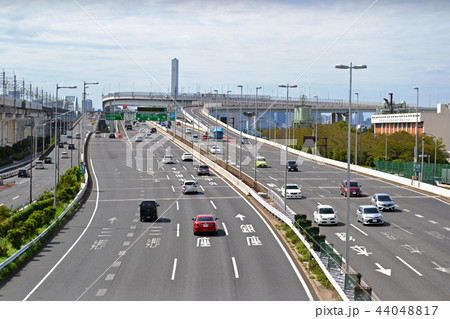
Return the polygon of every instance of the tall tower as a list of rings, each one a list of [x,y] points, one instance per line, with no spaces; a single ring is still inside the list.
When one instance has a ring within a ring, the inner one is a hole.
[[[178,95],[178,59],[174,58],[175,59],[172,59],[171,78],[171,92],[172,96],[174,96]]]

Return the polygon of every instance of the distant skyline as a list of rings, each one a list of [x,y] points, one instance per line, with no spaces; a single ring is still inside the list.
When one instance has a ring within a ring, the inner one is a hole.
[[[243,94],[255,94],[255,87],[262,86],[257,94],[277,96],[285,94],[278,84],[297,84],[299,88],[290,90],[289,95],[349,100],[349,70],[334,69],[336,64],[367,64],[367,70],[353,70],[353,92],[358,92],[360,101],[381,102],[392,92],[396,103],[403,101],[410,105],[416,104],[416,86],[420,89],[419,104],[426,107],[450,102],[450,61],[447,56],[450,41],[450,1],[442,0],[388,0],[256,1],[137,1],[74,1],[26,0],[10,1],[0,0],[0,40],[2,44],[0,51],[1,67],[9,77],[15,73],[19,80],[55,95],[55,85],[78,85],[76,90],[59,90],[59,96],[70,95],[82,100],[83,82],[100,82],[86,90],[96,109],[101,107],[101,95],[115,92],[171,92],[171,60],[176,57],[179,62],[179,93],[210,92],[216,90],[222,93],[240,94],[239,85],[243,85]]]

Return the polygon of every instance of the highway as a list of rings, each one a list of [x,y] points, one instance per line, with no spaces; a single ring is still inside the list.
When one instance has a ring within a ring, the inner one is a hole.
[[[351,197],[350,204],[349,246],[350,250],[349,264],[352,268],[363,275],[363,279],[381,300],[450,300],[450,257],[448,253],[450,245],[450,224],[448,216],[450,205],[447,201],[384,181],[352,172],[351,178],[362,184],[363,196],[359,198]],[[340,182],[346,179],[346,171],[335,167],[320,165],[316,162],[290,154],[288,159],[296,159],[299,164],[299,172],[288,172],[288,183],[295,183],[301,186],[304,199],[287,199],[288,206],[298,213],[307,214],[310,221],[318,203],[332,205],[337,212],[340,222],[338,226],[320,226],[320,231],[345,258],[345,229],[346,199],[338,193]],[[257,168],[257,180],[265,186],[276,191],[281,195],[280,189],[284,182],[284,152],[262,143],[258,147],[258,155],[266,156],[269,168]],[[385,225],[381,226],[364,226],[356,221],[356,210],[359,205],[370,203],[370,198],[376,192],[389,193],[395,201],[397,208],[396,212],[384,212]],[[252,177],[254,176],[254,148],[251,140],[251,145],[244,145],[242,171]],[[239,166],[239,136],[230,132],[230,163]],[[208,126],[208,121],[201,113],[199,108],[184,108],[192,115]],[[220,147],[226,152],[226,143],[219,143]],[[209,120],[211,128],[216,124]]]
[[[90,165],[94,178],[94,188],[89,199],[42,251],[15,276],[0,288],[0,300],[62,300],[66,301],[137,300],[317,300],[310,290],[280,241],[256,210],[239,194],[220,178],[214,175],[197,177],[193,162],[182,162],[180,158],[183,152],[159,133],[153,134],[153,138],[140,143],[135,142],[136,128],[123,133],[123,138],[92,137],[89,147]],[[194,236],[192,217],[205,213],[218,217],[219,232],[217,236],[203,235]],[[143,223],[139,221],[139,204],[141,199],[155,198],[160,205],[158,209],[159,219],[154,223]],[[197,194],[181,194],[181,181],[190,178],[198,179],[201,191]],[[178,161],[174,164],[162,164],[161,159],[169,151]]]

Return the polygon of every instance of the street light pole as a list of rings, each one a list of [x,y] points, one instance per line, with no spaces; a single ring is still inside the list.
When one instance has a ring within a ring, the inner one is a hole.
[[[57,208],[56,207],[56,200],[57,186],[57,182],[59,171],[59,160],[58,156],[59,148],[57,136],[58,126],[58,90],[62,88],[70,89],[74,89],[78,87],[76,86],[60,86],[56,83],[56,95],[55,116],[55,155],[54,176],[54,198],[53,207]],[[55,214],[55,219],[56,217],[56,212]]]
[[[416,108],[416,115],[415,134],[415,139],[414,158],[414,175],[416,181],[417,179],[416,165],[418,162],[418,120],[419,112],[418,114],[419,96],[419,89],[420,88],[416,87],[413,89],[416,90],[417,99]]]
[[[226,102],[227,104],[227,133],[226,137],[227,143],[227,151],[226,164],[228,168],[229,156],[229,94],[231,91],[232,90],[227,90]]]
[[[349,272],[349,226],[350,222],[349,218],[350,212],[349,213],[350,205],[350,163],[351,141],[351,108],[352,86],[352,69],[366,69],[367,67],[366,65],[362,65],[352,66],[351,61],[349,66],[345,65],[336,65],[335,68],[340,69],[350,69],[349,94],[349,101],[348,118],[347,122],[348,126],[348,136],[347,159],[347,182],[346,180],[347,185],[346,204],[346,241],[345,239],[346,244],[345,249],[346,267],[345,271],[347,275]]]
[[[287,84],[285,85],[279,85],[278,87],[282,88],[286,88],[287,99],[286,100],[286,107],[285,111],[286,115],[285,136],[285,157],[286,163],[285,162],[284,190],[284,212],[286,215],[287,206],[287,202],[286,204],[287,199],[286,195],[287,179],[287,174],[288,168],[287,164],[288,156],[288,144],[287,140],[288,136],[288,108],[289,92],[289,88],[295,88],[298,86],[296,85],[291,85]]]
[[[239,86],[241,93],[240,106],[239,125],[240,134],[239,149],[239,178],[241,181],[241,175],[242,157],[242,116],[243,112],[242,107],[242,94],[243,86],[241,85],[237,85],[238,88]]]
[[[254,181],[256,186],[257,180],[257,168],[256,164],[257,154],[257,123],[257,102],[258,90],[262,88],[263,87],[256,87],[255,104],[254,124],[255,143],[254,150]]]
[[[100,83],[98,82],[88,82],[84,81],[83,88],[83,103],[82,108],[83,124],[82,131],[81,135],[83,139],[83,154],[84,154],[86,138],[86,88],[90,88],[86,85],[96,85]],[[78,164],[82,161],[81,158],[81,152],[82,151],[78,150],[79,158]]]
[[[356,114],[355,129],[356,127],[355,144],[355,165],[358,165],[358,146],[357,148],[358,142],[358,132],[359,114],[358,112],[359,108],[359,93],[356,92],[355,94],[357,98],[356,109],[357,109]]]
[[[317,157],[317,153],[318,131],[318,100],[318,96],[314,96],[314,97],[316,100],[316,105],[315,124],[315,154]]]

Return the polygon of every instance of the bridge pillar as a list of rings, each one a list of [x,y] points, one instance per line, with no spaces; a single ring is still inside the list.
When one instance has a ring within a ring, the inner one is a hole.
[[[343,120],[344,117],[342,113],[332,113],[332,115],[331,119],[332,123],[335,123]]]

